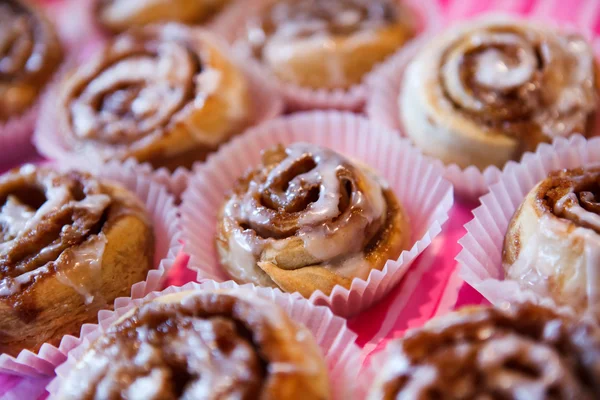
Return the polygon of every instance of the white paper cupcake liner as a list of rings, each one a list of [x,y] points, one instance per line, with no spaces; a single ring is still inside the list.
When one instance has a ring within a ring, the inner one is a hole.
[[[365,109],[368,118],[388,128],[396,131],[403,136],[407,137],[401,121],[400,108],[398,102],[402,89],[403,74],[406,67],[415,54],[433,38],[436,33],[430,33],[419,38],[409,44],[400,52],[384,63],[367,78],[368,97]],[[489,186],[498,181],[502,173],[501,169],[495,166],[490,166],[482,170],[474,166],[463,168],[455,164],[445,165],[445,176],[454,186],[456,194],[467,200],[474,200],[488,191]],[[591,40],[596,55],[600,54],[600,40],[596,38],[588,31],[583,31],[584,35]],[[569,24],[555,22],[559,28],[572,31],[577,29]],[[594,135],[600,134],[600,121],[597,122]],[[444,25],[452,23],[447,20]],[[520,16],[503,13],[515,17]],[[510,160],[506,165],[514,163]]]
[[[448,218],[448,213],[453,204],[452,185],[442,178],[443,170],[442,165],[423,156],[405,140],[355,114],[335,112],[312,112],[297,114],[268,122],[247,132],[224,146],[203,165],[196,170],[183,197],[182,210],[182,228],[186,252],[191,255],[190,268],[198,270],[198,280],[206,278],[221,281],[229,279],[224,269],[220,266],[215,246],[215,236],[218,211],[224,201],[225,197],[245,171],[259,164],[261,150],[280,144],[286,145],[296,142],[309,142],[330,148],[370,166],[386,180],[398,198],[410,220],[412,233],[410,250],[404,251],[397,260],[389,260],[382,270],[372,270],[367,280],[353,279],[350,290],[337,285],[328,297],[318,290],[309,299],[317,304],[327,304],[337,314],[346,316],[358,313],[380,299],[399,282],[412,262],[431,242],[441,232],[441,226]]]
[[[201,283],[189,283],[181,287],[172,286],[161,292],[152,292],[142,299],[121,299],[115,306],[115,312],[107,312],[99,316],[99,324],[87,326],[88,330],[80,341],[80,345],[71,351],[66,362],[56,369],[57,377],[48,385],[47,389],[50,393],[50,399],[55,398],[62,381],[66,378],[71,370],[90,344],[95,340],[113,323],[128,311],[141,304],[163,295],[184,291],[195,290],[233,289],[250,291],[262,297],[275,303],[285,311],[294,321],[302,324],[312,332],[325,358],[328,369],[330,385],[332,391],[333,399],[352,399],[360,366],[360,351],[355,343],[356,335],[347,328],[345,320],[332,314],[328,308],[314,305],[304,299],[300,295],[283,293],[277,289],[267,288],[259,288],[249,284],[239,286],[232,281],[221,283],[210,281]]]
[[[265,76],[277,86],[278,90],[284,97],[288,111],[296,111],[322,109],[333,109],[349,111],[362,111],[366,101],[368,90],[365,83],[367,78],[363,79],[362,83],[347,89],[330,90],[326,89],[312,89],[281,81],[271,72],[250,56],[248,48],[243,42],[246,26],[246,22],[249,16],[254,14],[272,0],[250,0],[246,1],[240,1],[224,14],[216,31],[225,38],[235,45],[236,52],[261,68]],[[417,27],[419,34],[435,29],[439,26],[442,19],[438,2],[434,0],[403,0],[402,2],[414,11],[418,17]]]
[[[144,203],[153,223],[155,239],[154,269],[149,271],[145,281],[139,282],[132,286],[130,294],[132,298],[140,298],[155,290],[159,290],[165,276],[173,264],[177,255],[181,251],[179,218],[174,199],[164,186],[154,181],[144,174],[132,168],[125,168],[121,163],[111,162],[98,169],[96,175],[101,178],[115,181],[120,183],[138,196]],[[66,334],[61,341],[58,347],[44,343],[37,354],[25,349],[16,358],[5,354],[0,354],[0,373],[8,373],[29,376],[50,376],[54,374],[54,368],[65,361],[67,352],[77,345],[78,341],[75,337]],[[90,330],[85,324],[81,330],[81,335],[85,335]],[[56,168],[63,169],[65,165],[57,164]],[[118,298],[114,304],[120,304]]]
[[[542,144],[535,153],[527,153],[520,164],[511,164],[506,167],[498,183],[491,186],[489,193],[480,199],[481,205],[473,211],[474,219],[465,225],[467,232],[463,238],[458,241],[463,248],[456,258],[459,264],[461,277],[493,304],[501,306],[506,302],[532,301],[537,303],[554,304],[551,299],[544,299],[531,291],[522,289],[515,281],[504,280],[504,272],[502,264],[502,254],[504,237],[511,219],[515,212],[531,189],[540,181],[547,177],[550,172],[566,168],[570,169],[600,162],[600,138],[586,139],[578,134],[568,139],[557,139],[552,145]]]
[[[85,55],[92,51],[86,51],[82,53],[73,54],[70,60],[61,71],[60,76],[49,90],[49,95],[43,99],[36,125],[33,141],[39,153],[52,160],[56,160],[62,164],[85,169],[96,168],[105,162],[98,157],[94,157],[88,154],[84,155],[79,154],[68,142],[61,131],[58,123],[56,110],[57,104],[56,99],[63,80]],[[255,65],[245,64],[243,60],[238,60],[232,55],[232,59],[242,68],[248,79],[252,107],[254,107],[252,119],[250,126],[254,126],[278,116],[283,112],[284,106],[283,100],[273,85],[258,69]],[[126,165],[146,171],[152,174],[154,179],[163,184],[177,197],[185,190],[190,171],[181,167],[172,172],[165,168],[154,169],[149,163],[140,163],[133,159],[127,160]],[[218,37],[213,36],[213,40],[220,41]]]

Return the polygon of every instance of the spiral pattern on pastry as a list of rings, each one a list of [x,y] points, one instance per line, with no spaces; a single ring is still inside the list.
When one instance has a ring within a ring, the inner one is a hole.
[[[55,32],[49,21],[35,8],[25,1],[17,0],[0,0],[0,123],[21,114],[33,105],[40,92],[52,77],[62,59],[62,51]]]
[[[189,24],[201,23],[218,11],[226,4],[229,0],[97,0],[95,14],[100,25],[113,32],[122,32],[130,28],[161,22],[177,22]]]
[[[371,400],[406,399],[558,399],[573,399],[590,400],[600,397],[600,333],[596,325],[561,316],[551,309],[531,304],[522,304],[507,311],[496,308],[479,308],[465,309],[432,322],[421,329],[410,332],[402,339],[388,345],[386,359],[382,366],[367,398]]]
[[[248,90],[245,74],[228,59],[219,47],[217,39],[200,30],[174,24],[134,29],[115,38],[91,61],[81,66],[65,81],[60,100],[59,115],[67,140],[76,150],[105,159],[134,157],[141,161],[148,161],[157,166],[186,166],[200,160],[244,126],[249,115]]]
[[[600,272],[598,268],[600,261],[600,168],[593,167],[553,172],[531,190],[513,217],[506,234],[503,254],[504,268],[508,279],[516,280],[522,286],[545,296],[551,296],[558,304],[571,306],[580,312],[591,311],[600,316]]]
[[[406,133],[424,150],[448,163],[455,163],[462,167],[474,165],[482,169],[490,165],[503,166],[508,160],[517,159],[526,151],[533,151],[539,143],[552,141],[555,137],[565,137],[575,133],[586,135],[590,133],[598,102],[597,68],[592,49],[581,36],[558,31],[551,28],[512,18],[485,17],[451,29],[425,45],[407,66],[400,101],[400,112]]]
[[[145,279],[148,271],[152,267],[153,247],[153,232],[144,207],[134,195],[117,185],[97,180],[88,175],[78,172],[60,173],[50,169],[27,165],[0,177],[0,352],[14,354],[23,349],[35,350],[46,341],[57,342],[64,334],[78,334],[81,324],[93,321],[99,309],[110,306],[116,297],[128,295],[131,285]]]
[[[223,265],[238,282],[249,282],[264,286],[278,287],[287,292],[299,292],[307,298],[318,289],[328,295],[336,284],[349,288],[353,278],[366,279],[371,269],[381,269],[387,260],[397,258],[410,239],[409,225],[402,209],[394,194],[380,178],[367,168],[353,163],[331,150],[305,143],[295,143],[286,148],[279,146],[264,152],[261,165],[249,172],[240,180],[220,212],[217,230],[217,246]]]
[[[253,18],[249,19],[247,30],[247,39],[255,55],[265,63],[280,79],[302,86],[314,88],[347,88],[361,82],[364,75],[380,62],[399,48],[415,34],[414,13],[403,5],[390,0],[285,0],[270,3]]]
[[[136,399],[307,399],[324,400],[329,398],[327,372],[320,352],[310,332],[291,321],[278,306],[251,293],[238,288],[236,292],[224,290],[214,291],[181,292],[157,298],[126,314],[92,343],[62,383],[58,398],[65,399],[123,398]]]

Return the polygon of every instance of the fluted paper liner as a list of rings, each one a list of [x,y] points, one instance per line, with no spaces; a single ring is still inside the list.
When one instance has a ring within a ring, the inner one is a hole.
[[[49,94],[42,102],[34,134],[33,141],[39,153],[50,159],[58,161],[62,164],[80,168],[96,167],[105,163],[99,158],[89,154],[81,155],[69,144],[59,126],[56,114],[56,102],[57,94],[61,88],[60,84],[70,72],[85,53],[80,53],[73,56],[71,61],[62,70],[59,77],[49,90]],[[279,116],[283,111],[284,105],[283,100],[278,94],[272,83],[259,71],[257,66],[245,63],[230,56],[244,72],[248,79],[253,111],[251,126],[256,125]],[[175,196],[179,196],[186,187],[190,171],[181,167],[172,172],[165,168],[153,169],[150,163],[140,163],[131,158],[126,164],[132,167],[139,168],[152,174],[153,179],[165,185]],[[213,37],[213,40],[220,41],[218,37]]]
[[[297,294],[290,294],[284,293],[277,289],[256,287],[250,284],[239,285],[231,281],[220,283],[212,281],[206,281],[202,283],[191,282],[181,287],[171,286],[163,291],[150,293],[142,299],[119,299],[115,304],[115,311],[104,312],[99,315],[99,324],[86,326],[86,332],[79,341],[79,345],[70,352],[67,361],[56,369],[57,376],[47,387],[51,399],[55,397],[63,379],[67,377],[70,371],[87,348],[96,339],[119,318],[133,308],[160,296],[183,291],[196,290],[209,290],[230,289],[250,291],[277,304],[294,321],[303,325],[311,331],[325,358],[328,369],[330,386],[334,399],[352,399],[360,366],[360,351],[355,342],[357,336],[347,328],[345,320],[332,314],[328,308],[314,305]]]
[[[179,220],[178,213],[173,196],[169,194],[165,187],[134,168],[127,167],[117,162],[111,162],[94,171],[98,177],[118,182],[136,194],[144,203],[150,215],[154,227],[155,243],[154,269],[148,272],[146,280],[133,285],[131,289],[131,297],[140,298],[153,291],[160,289],[164,277],[173,264],[178,253],[181,249]],[[5,354],[0,354],[0,373],[7,373],[28,376],[50,376],[54,374],[54,368],[65,361],[67,352],[77,345],[78,341],[75,337],[66,334],[57,347],[47,343],[43,344],[38,353],[34,353],[28,350],[23,350],[16,358]],[[85,335],[90,330],[85,324],[81,330],[81,335]],[[56,164],[56,168],[63,169],[64,165]],[[117,298],[116,305],[120,304]]]
[[[428,41],[435,37],[434,31],[415,40],[409,44],[401,51],[377,68],[367,79],[368,97],[365,109],[367,116],[372,120],[407,137],[401,119],[399,99],[402,89],[403,77],[405,68],[420,49],[427,45]],[[445,177],[453,183],[456,194],[466,199],[474,200],[488,191],[489,186],[497,182],[506,166],[502,169],[495,166],[490,166],[482,170],[473,165],[463,169],[456,164],[447,164],[445,168]],[[592,39],[592,46],[597,58],[600,53],[600,43],[599,39]],[[578,30],[567,24],[557,23],[558,28],[568,31]],[[598,135],[600,131],[600,124],[596,123],[594,135]],[[589,39],[594,36],[585,30],[583,34]],[[503,11],[502,15],[520,17]],[[455,22],[445,21],[444,25]],[[515,162],[509,161],[507,165]]]
[[[575,168],[600,163],[600,138],[586,139],[578,134],[568,139],[557,139],[552,145],[542,144],[535,153],[527,153],[520,164],[511,164],[506,167],[499,182],[490,187],[490,192],[480,199],[481,205],[473,211],[474,219],[465,225],[467,233],[459,242],[463,248],[456,258],[459,263],[461,277],[492,303],[500,306],[507,302],[530,301],[555,306],[551,299],[542,297],[531,291],[522,289],[516,281],[504,280],[504,271],[502,263],[502,254],[504,237],[511,219],[515,212],[532,188],[552,171]]]
[[[277,77],[248,54],[248,50],[241,39],[244,34],[243,30],[246,26],[246,21],[252,10],[258,10],[272,0],[250,0],[250,4],[246,1],[240,1],[224,13],[215,32],[231,42],[236,43],[235,47],[237,52],[248,59],[247,63],[254,63],[260,67],[264,75],[277,86],[279,92],[284,98],[288,109],[293,111],[323,109],[333,109],[351,111],[358,111],[362,110],[366,102],[368,90],[365,83],[367,78],[365,77],[362,82],[347,89],[312,89],[281,81]],[[418,17],[417,26],[418,34],[434,29],[438,26],[441,20],[441,11],[436,0],[405,0],[402,2],[415,12]]]
[[[336,314],[347,316],[357,313],[379,300],[399,282],[412,262],[431,242],[441,232],[441,226],[448,218],[448,213],[453,204],[452,185],[442,178],[443,170],[441,164],[423,156],[407,141],[355,114],[336,112],[308,112],[273,120],[249,131],[225,145],[202,166],[197,169],[191,178],[181,206],[183,235],[186,252],[192,256],[189,267],[198,271],[198,279],[211,279],[222,281],[229,279],[224,269],[220,266],[215,246],[217,214],[227,194],[246,170],[259,165],[261,150],[280,144],[286,145],[296,142],[307,142],[327,147],[369,165],[385,179],[398,198],[408,216],[412,232],[409,250],[403,251],[398,260],[389,260],[381,271],[375,269],[371,271],[367,280],[354,278],[350,290],[337,285],[328,297],[318,290],[309,298],[313,303],[329,305]]]

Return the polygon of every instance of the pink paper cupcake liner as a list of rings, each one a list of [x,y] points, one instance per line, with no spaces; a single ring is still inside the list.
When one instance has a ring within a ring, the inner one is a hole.
[[[132,298],[141,298],[153,291],[160,289],[163,279],[173,264],[177,255],[181,251],[179,217],[173,196],[169,194],[164,186],[152,180],[147,176],[133,168],[127,168],[116,162],[110,162],[97,171],[97,176],[118,182],[136,194],[144,203],[151,217],[154,226],[155,244],[154,269],[149,272],[145,281],[139,282],[132,286],[131,291]],[[78,340],[74,337],[66,334],[61,341],[58,347],[44,343],[37,354],[25,349],[16,358],[5,354],[0,354],[0,373],[7,373],[28,376],[49,376],[54,374],[54,368],[66,360],[66,353],[78,344]],[[80,331],[83,336],[89,329],[85,324]],[[57,168],[63,169],[65,165],[57,164]],[[120,304],[118,298],[115,304]]]
[[[240,286],[231,281],[222,283],[211,281],[200,283],[189,283],[181,287],[172,286],[161,292],[154,292],[149,294],[142,299],[120,299],[119,303],[115,305],[115,311],[106,312],[99,316],[99,325],[89,325],[87,333],[81,339],[78,346],[69,353],[67,361],[56,369],[57,377],[48,385],[47,389],[50,393],[50,399],[55,398],[62,382],[90,344],[96,340],[110,325],[127,312],[133,308],[160,296],[183,291],[196,290],[231,290],[252,292],[275,303],[283,309],[293,320],[302,324],[312,332],[325,358],[328,368],[330,385],[334,399],[342,399],[353,398],[354,391],[360,365],[360,351],[355,343],[356,335],[347,328],[345,320],[332,314],[328,308],[320,306],[315,306],[297,294],[288,294],[272,288],[259,288],[249,284]]]
[[[239,177],[247,170],[259,164],[261,150],[280,144],[286,145],[296,142],[308,142],[331,148],[347,156],[373,167],[389,184],[398,198],[410,220],[412,233],[410,250],[404,251],[397,260],[389,260],[382,270],[372,270],[367,280],[353,279],[350,290],[338,285],[328,297],[320,291],[314,293],[309,299],[317,304],[326,304],[337,314],[346,316],[355,314],[379,300],[399,282],[412,262],[431,242],[439,234],[453,204],[452,185],[442,178],[443,170],[441,164],[424,157],[405,140],[355,114],[335,112],[312,112],[297,114],[271,121],[249,131],[224,146],[203,165],[196,170],[183,197],[181,209],[183,235],[186,245],[185,250],[191,255],[190,268],[198,270],[198,279],[206,278],[221,281],[230,279],[220,265],[215,246],[215,236],[218,210]]]
[[[248,48],[243,42],[244,31],[249,14],[257,11],[273,0],[250,0],[250,3],[241,1],[224,14],[217,32],[234,44],[236,51],[250,62],[259,65],[266,77],[275,84],[285,100],[287,109],[291,111],[296,111],[320,109],[333,109],[351,111],[361,111],[367,98],[368,89],[365,83],[367,78],[360,84],[347,89],[328,90],[324,89],[312,89],[281,81],[271,72],[250,56]],[[420,34],[437,28],[442,20],[438,2],[434,0],[402,0],[402,3],[407,5],[418,14],[419,19],[417,27]]]
[[[566,168],[570,169],[600,162],[600,138],[586,139],[576,134],[569,139],[560,138],[551,145],[542,143],[535,153],[527,153],[520,164],[510,164],[504,171],[499,182],[491,186],[489,193],[480,199],[481,205],[473,211],[474,219],[465,225],[467,233],[458,243],[463,247],[456,259],[460,265],[460,276],[492,303],[501,306],[504,302],[530,301],[554,305],[552,299],[545,299],[528,290],[524,290],[514,281],[504,280],[504,272],[502,264],[502,252],[505,233],[513,215],[531,189],[540,181],[548,176],[550,172]]]
[[[33,141],[39,153],[50,159],[59,161],[60,163],[78,168],[96,168],[104,163],[102,159],[79,154],[69,144],[58,126],[55,110],[57,106],[56,101],[61,82],[78,63],[77,60],[83,60],[85,55],[94,52],[89,50],[75,54],[61,71],[60,76],[49,90],[49,95],[43,99],[37,121]],[[283,100],[279,95],[273,85],[258,69],[255,65],[245,64],[241,59],[235,62],[242,68],[248,79],[252,99],[251,103],[254,108],[252,125],[256,125],[279,116],[283,112],[284,106]],[[190,171],[184,168],[179,168],[172,172],[164,168],[155,169],[148,163],[140,163],[135,160],[127,160],[126,165],[135,168],[151,173],[156,181],[163,183],[177,198],[185,189]],[[213,40],[220,41],[220,39],[213,36]],[[228,47],[224,43],[223,48]],[[234,60],[236,56],[231,56]]]
[[[10,166],[27,156],[35,153],[35,149],[32,144],[31,139],[34,131],[39,108],[37,103],[21,116],[11,119],[4,123],[0,122],[0,147],[2,150],[2,155],[0,161],[0,168]]]
[[[403,136],[407,136],[401,121],[401,115],[398,100],[401,93],[404,70],[416,53],[434,37],[434,32],[419,38],[409,44],[401,51],[383,64],[367,78],[368,94],[367,104],[365,110],[368,118],[388,128],[396,131]],[[495,166],[490,166],[482,170],[474,166],[463,168],[455,164],[447,164],[445,168],[445,176],[454,186],[457,194],[466,199],[474,200],[488,191],[489,186],[498,181],[502,173],[501,169]],[[594,37],[589,30],[574,28],[572,24],[555,22],[561,29],[581,31],[590,40],[596,56],[600,58],[600,39]],[[600,134],[600,123],[596,123],[594,135]],[[519,7],[506,7],[510,9]],[[509,161],[507,165],[515,162]],[[462,2],[456,2],[457,6]],[[450,22],[446,21],[443,26]]]

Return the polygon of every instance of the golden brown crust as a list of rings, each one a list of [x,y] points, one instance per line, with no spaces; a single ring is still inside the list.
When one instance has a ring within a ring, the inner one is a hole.
[[[206,32],[176,24],[167,24],[131,30],[115,38],[92,60],[78,68],[65,82],[60,94],[58,111],[60,127],[68,143],[75,151],[104,160],[134,158],[152,163],[155,167],[164,166],[174,167],[191,164],[191,160],[202,160],[206,155],[245,127],[251,114],[248,87],[244,73],[230,61],[220,48],[218,40]]]
[[[111,0],[96,0],[95,13],[97,22],[105,29],[114,33],[120,33],[134,27],[138,27],[156,23],[175,22],[189,24],[198,24],[204,22],[224,7],[230,0]]]
[[[26,166],[0,177],[0,352],[15,355],[25,348],[36,352],[45,341],[56,345],[65,334],[78,335],[82,324],[94,322],[99,310],[109,308],[117,297],[128,296],[133,284],[144,280],[152,266],[154,247],[153,231],[143,204],[133,194],[116,184],[95,179],[86,174],[75,172],[61,174],[49,169]]]
[[[19,0],[0,0],[0,122],[6,121],[13,117],[21,115],[34,104],[40,93],[53,76],[63,58],[62,50],[53,26],[37,7],[33,6],[29,1]]]
[[[185,398],[219,399],[224,398],[255,399],[307,399],[324,400],[330,397],[326,368],[319,350],[310,332],[294,322],[276,305],[242,289],[235,291],[214,291],[180,292],[158,298],[124,315],[93,343],[64,380],[59,392],[61,399],[92,399],[102,393],[105,398],[120,397],[131,391],[140,390],[142,383],[150,398],[172,399]]]
[[[386,362],[382,367],[367,399],[382,400],[401,398],[422,399],[428,398],[445,399],[505,398],[556,399],[594,399],[600,397],[600,330],[596,325],[560,315],[551,309],[531,304],[514,305],[508,312],[497,308],[475,308],[455,313],[432,322],[429,326],[409,333],[402,339],[388,345]]]
[[[382,269],[386,261],[397,258],[409,245],[410,229],[406,215],[392,191],[368,168],[360,166],[329,150],[311,144],[297,143],[284,148],[280,146],[264,152],[261,165],[246,174],[240,181],[226,201],[219,215],[216,241],[222,264],[235,280],[245,283],[251,282],[259,285],[277,287],[289,292],[297,291],[307,298],[318,289],[328,295],[337,284],[349,288],[354,278],[366,279],[372,269]]]
[[[347,88],[360,83],[366,73],[370,72],[376,64],[382,61],[399,48],[415,34],[414,17],[413,12],[397,2],[385,0],[286,0],[268,3],[248,24],[247,39],[255,55],[282,80],[301,86],[317,89]]]

